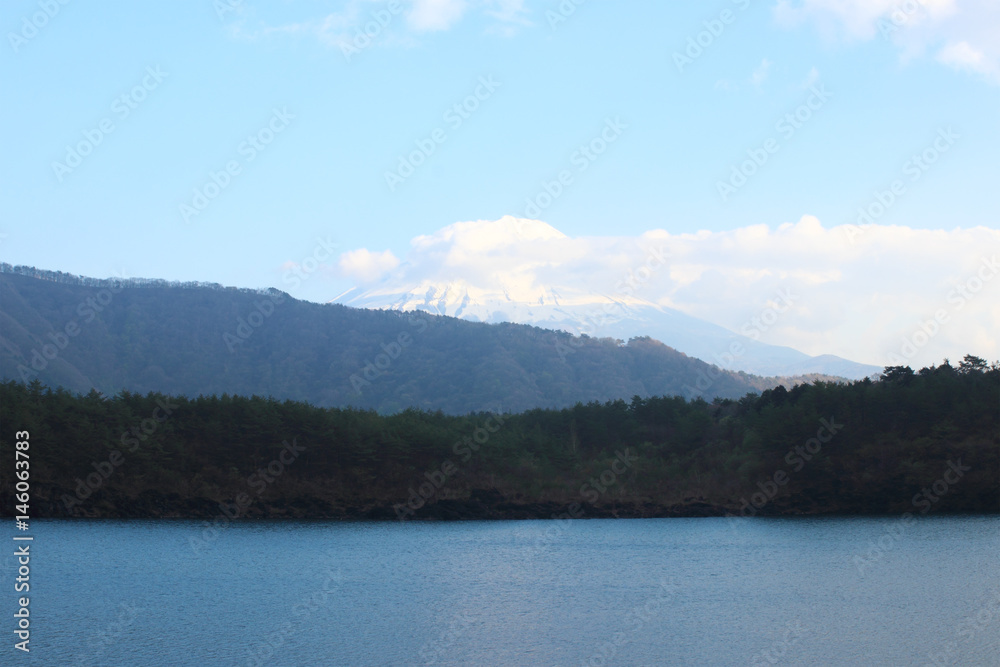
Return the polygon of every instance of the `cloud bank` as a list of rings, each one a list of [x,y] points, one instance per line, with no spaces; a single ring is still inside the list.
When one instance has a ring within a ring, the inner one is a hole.
[[[796,348],[810,355],[833,354],[864,363],[887,365],[903,362],[914,367],[939,363],[946,357],[955,362],[967,353],[1000,360],[997,333],[1000,327],[1000,231],[981,227],[949,230],[920,230],[903,226],[825,227],[815,217],[805,216],[796,223],[680,234],[655,229],[636,237],[569,237],[540,221],[499,220],[456,223],[429,235],[415,237],[401,263],[389,252],[352,251],[341,256],[341,274],[357,281],[362,288],[403,289],[422,284],[446,284],[458,281],[490,291],[504,290],[513,301],[527,301],[558,287],[569,293],[616,294],[644,265],[651,252],[670,252],[666,267],[636,281],[634,296],[712,322],[737,332],[774,305],[791,301],[778,320],[761,332],[760,341]]]

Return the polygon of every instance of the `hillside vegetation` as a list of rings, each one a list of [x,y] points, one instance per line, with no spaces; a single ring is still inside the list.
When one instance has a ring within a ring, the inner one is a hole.
[[[956,368],[947,363],[915,372],[903,367],[887,368],[881,380],[846,384],[819,383],[709,402],[673,397],[635,398],[514,414],[481,411],[461,416],[409,409],[390,416],[366,410],[315,407],[301,402],[226,395],[191,398],[123,391],[108,399],[93,391],[85,396],[10,380],[0,385],[5,431],[0,456],[13,461],[12,436],[14,430],[30,432],[32,516],[203,517],[222,523],[236,517],[427,518],[514,518],[562,516],[733,516],[859,513],[1000,512],[1000,366],[969,356]],[[12,475],[0,479],[3,513],[14,508]]]
[[[245,290],[198,283],[176,284],[144,280],[99,280],[3,264],[0,274],[0,376],[27,382],[37,379],[45,385],[87,394],[92,388],[108,396],[123,391],[191,396],[219,394],[256,395],[307,402],[317,406],[370,408],[382,413],[395,413],[410,407],[459,414],[489,409],[517,412],[538,407],[569,407],[576,403],[668,395],[738,398],[749,392],[818,378],[813,376],[802,378],[765,378],[723,371],[648,338],[621,341],[591,338],[515,324],[483,324],[418,312],[373,311],[299,301],[277,290]]]

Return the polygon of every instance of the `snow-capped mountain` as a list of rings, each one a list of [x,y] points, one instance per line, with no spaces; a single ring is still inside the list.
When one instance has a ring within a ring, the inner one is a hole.
[[[728,369],[764,375],[791,375],[815,372],[852,378],[862,378],[881,369],[829,355],[812,357],[791,348],[767,344],[644,298],[644,294],[656,295],[653,277],[668,260],[653,243],[644,249],[615,239],[572,239],[544,222],[504,217],[499,220],[458,223],[413,241],[414,252],[376,283],[350,289],[332,301],[350,306],[372,309],[418,310],[488,323],[512,322],[600,337],[626,339],[642,336],[652,337],[688,355]],[[594,257],[594,243],[602,246],[600,256]]]

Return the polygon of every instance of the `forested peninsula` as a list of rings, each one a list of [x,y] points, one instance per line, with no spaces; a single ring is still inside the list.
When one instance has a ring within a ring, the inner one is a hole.
[[[841,384],[822,382],[710,402],[676,397],[638,398],[511,414],[484,412],[455,416],[411,409],[390,416],[359,409],[320,408],[299,402],[225,395],[191,398],[153,393],[81,394],[11,380],[0,385],[5,428],[2,457],[14,460],[14,431],[29,432],[32,517],[241,518],[273,517],[400,520],[583,517],[758,516],[897,513],[1000,512],[1000,366],[969,356],[956,368],[947,363],[915,372],[907,367],[888,367],[880,379]],[[16,503],[13,475],[0,481],[3,513],[10,516]]]

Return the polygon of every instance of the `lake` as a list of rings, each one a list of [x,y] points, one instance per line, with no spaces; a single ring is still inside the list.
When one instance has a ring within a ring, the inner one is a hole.
[[[225,524],[213,535],[199,521],[34,521],[31,533],[31,664],[42,665],[734,665],[1000,665],[1000,516],[898,518],[701,519],[367,523],[276,521]],[[12,646],[10,614],[7,624],[4,664],[29,664]],[[4,584],[3,613],[14,610],[12,586]],[[5,583],[13,578],[13,558],[2,558]]]

